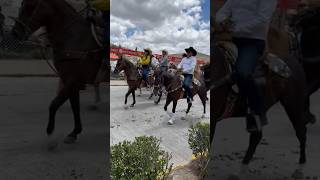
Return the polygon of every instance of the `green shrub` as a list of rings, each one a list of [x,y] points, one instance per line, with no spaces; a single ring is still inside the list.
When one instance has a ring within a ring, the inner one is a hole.
[[[209,150],[210,146],[210,126],[208,123],[204,123],[198,122],[198,123],[190,127],[188,131],[189,132],[188,137],[189,135],[188,142],[190,147],[192,151],[194,156],[198,157],[199,156],[206,156]]]
[[[143,136],[139,137],[136,137],[133,142],[128,141],[124,141],[111,147],[111,180],[149,180],[166,179],[172,168],[172,164],[168,164],[171,158],[171,155],[160,148],[160,140],[152,136],[149,137]]]
[[[207,123],[203,123],[199,122],[188,129],[189,134],[188,135],[188,140],[189,146],[191,149],[195,158],[193,161],[193,168],[197,170],[199,172],[198,175],[201,179],[204,178],[209,161],[209,157],[210,139],[210,125]]]

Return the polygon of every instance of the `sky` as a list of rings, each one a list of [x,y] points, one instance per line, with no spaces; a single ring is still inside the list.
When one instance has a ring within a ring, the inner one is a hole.
[[[138,48],[139,51],[145,48],[151,48],[154,53],[160,53],[162,49],[168,50],[170,54],[180,53],[184,52],[184,49],[193,46],[198,51],[209,55],[210,51],[210,0],[111,0],[110,32],[111,34],[110,40],[113,44],[132,49]]]

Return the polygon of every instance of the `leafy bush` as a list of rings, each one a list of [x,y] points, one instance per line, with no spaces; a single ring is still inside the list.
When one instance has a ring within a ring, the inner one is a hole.
[[[210,127],[208,123],[202,123],[200,122],[190,127],[188,131],[189,132],[188,136],[189,135],[188,141],[189,145],[193,152],[193,154],[195,157],[202,156],[206,156],[208,153],[210,146]]]
[[[160,140],[152,136],[149,137],[143,136],[139,137],[136,137],[133,142],[128,141],[124,141],[111,147],[111,180],[147,180],[151,179],[153,180],[162,179],[166,179],[172,168],[172,164],[168,164],[171,158],[171,155],[160,148]]]
[[[210,141],[210,125],[207,123],[203,123],[199,122],[188,129],[189,134],[188,135],[188,142],[191,149],[195,158],[195,159],[192,164],[193,164],[193,168],[199,171],[199,177],[203,178],[205,176],[206,172],[206,168],[208,164],[209,160],[208,153],[209,155]]]

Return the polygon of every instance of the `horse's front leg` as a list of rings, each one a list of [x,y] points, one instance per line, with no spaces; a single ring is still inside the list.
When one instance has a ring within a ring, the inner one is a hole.
[[[161,89],[158,95],[158,97],[159,95],[158,100],[154,101],[156,103],[154,104],[159,104],[160,101],[162,96],[162,91]]]
[[[256,150],[256,149],[262,138],[262,131],[254,131],[256,132],[251,132],[250,135],[249,146],[247,150],[246,154],[242,162],[244,165],[248,165],[252,158]]]
[[[56,113],[60,106],[64,104],[65,102],[69,97],[68,86],[63,86],[61,90],[60,90],[58,94],[52,101],[49,107],[49,121],[47,127],[47,135],[51,135],[53,133],[55,125],[55,117]]]
[[[167,108],[170,103],[171,103],[172,99],[172,98],[168,96],[166,100],[166,101],[164,108],[165,112],[166,111],[170,118],[171,118],[171,114],[169,112],[168,114]]]
[[[131,89],[128,89],[127,93],[125,95],[125,100],[124,104],[126,105],[127,103],[127,99],[128,97],[131,93]]]
[[[82,129],[82,126],[80,116],[80,107],[79,94],[79,90],[74,90],[70,95],[70,99],[69,97],[70,102],[74,117],[74,130],[66,137],[64,141],[66,144],[70,144],[75,142],[77,138],[77,135],[81,133]]]
[[[132,90],[133,102],[130,107],[134,107],[135,103],[136,103],[135,94],[135,90]]]
[[[178,100],[179,99],[175,99],[173,100],[172,115],[168,122],[169,125],[173,125],[175,120],[175,116],[176,108]]]

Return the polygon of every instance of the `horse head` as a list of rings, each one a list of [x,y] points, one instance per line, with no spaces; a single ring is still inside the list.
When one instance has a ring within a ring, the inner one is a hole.
[[[160,89],[161,91],[162,85],[162,77],[161,77],[164,72],[160,70],[162,69],[158,68],[156,70],[155,68],[154,75],[154,83],[153,94],[159,94]]]
[[[121,55],[120,57],[117,61],[116,68],[115,66],[114,73],[116,74],[120,73],[123,69],[124,71],[125,65],[125,61]]]
[[[49,8],[48,4],[46,3],[42,0],[23,0],[20,7],[18,16],[17,18],[13,17],[9,17],[15,21],[15,23],[12,29],[11,33],[16,37],[21,40],[25,40],[34,32],[42,26],[44,26],[49,16],[48,16],[51,11]]]

